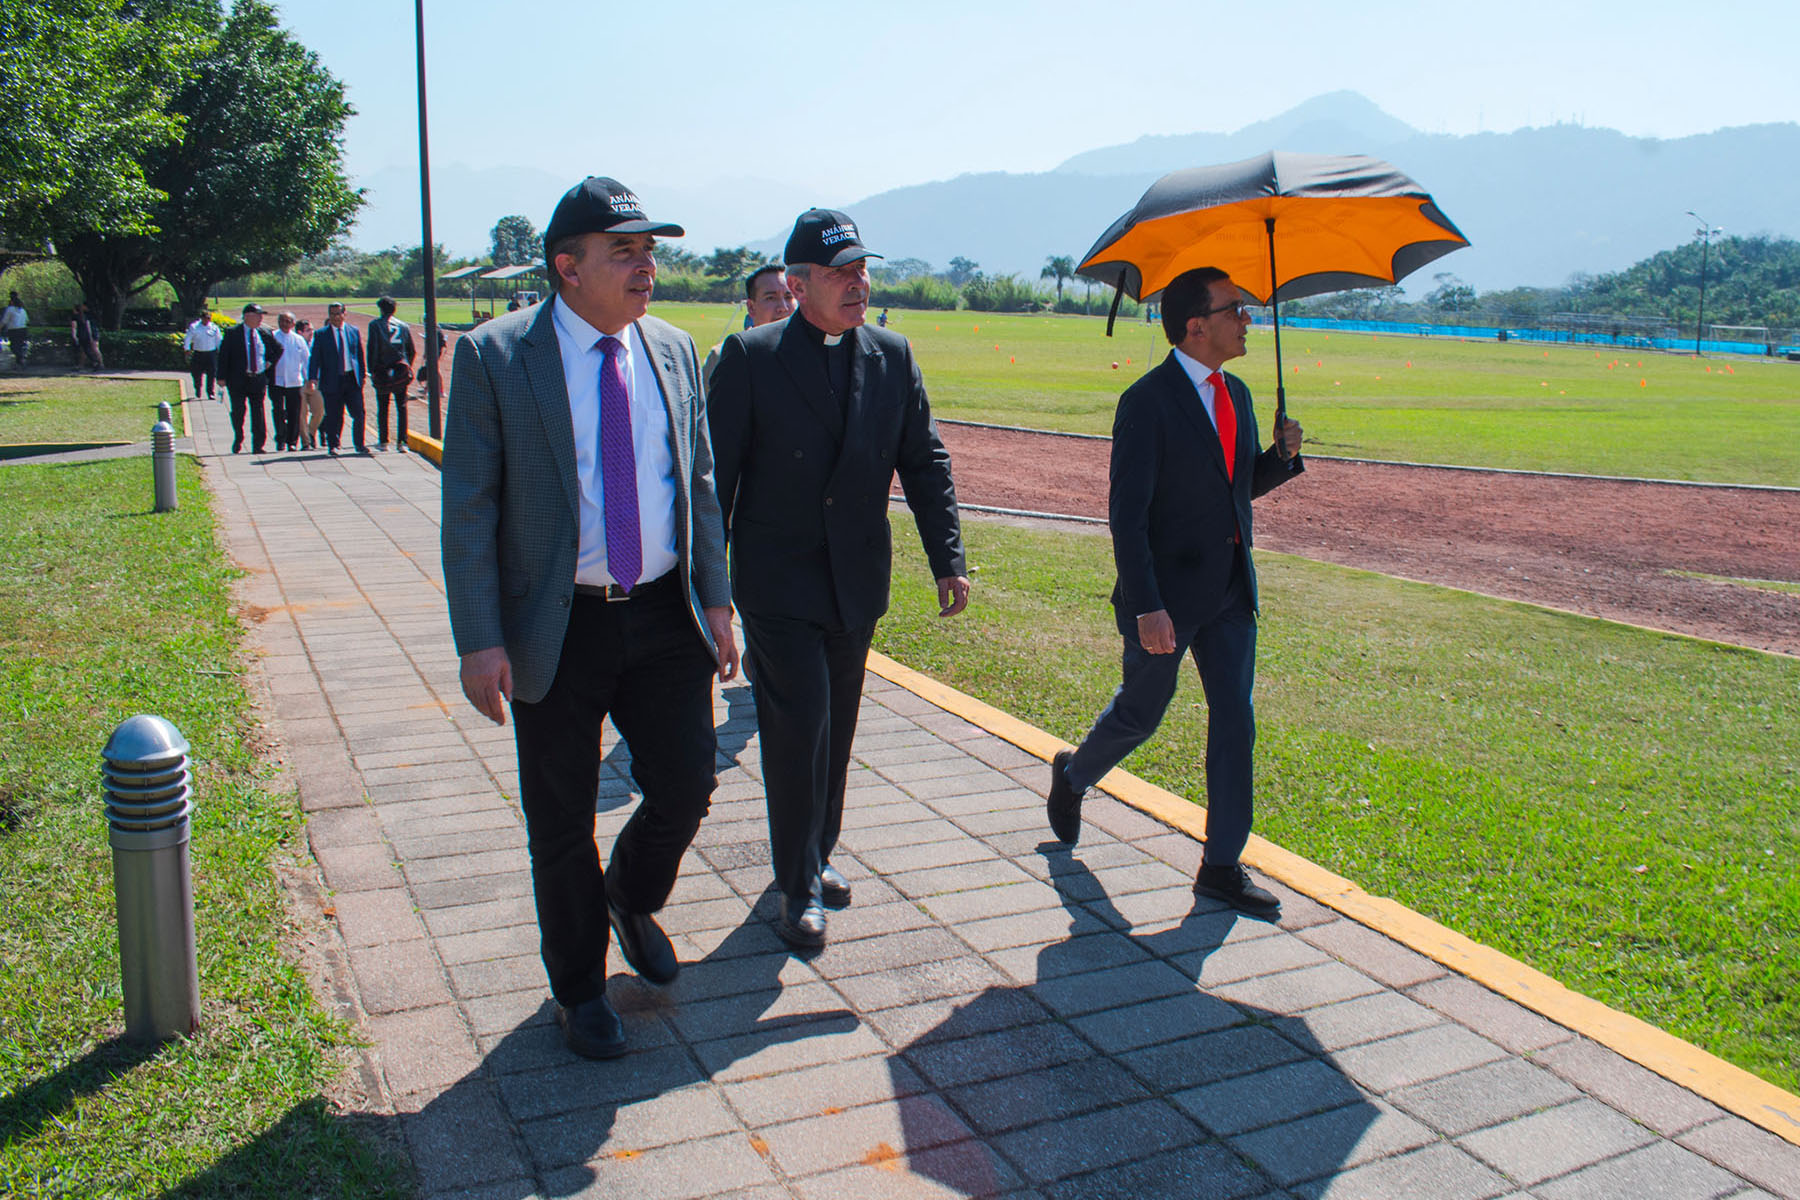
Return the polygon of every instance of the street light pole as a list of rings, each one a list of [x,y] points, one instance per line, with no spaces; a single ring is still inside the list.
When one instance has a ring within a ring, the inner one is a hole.
[[[1703,333],[1704,301],[1706,278],[1706,267],[1711,233],[1723,231],[1713,226],[1703,217],[1689,209],[1686,214],[1692,216],[1701,223],[1701,227],[1695,233],[1703,238],[1702,260],[1699,278],[1699,298],[1696,328],[1695,353],[1697,358],[1702,356],[1701,344]]]
[[[429,431],[432,438],[439,439],[443,437],[438,331],[435,298],[434,246],[431,219],[423,0],[415,1],[419,136],[423,244],[422,251],[422,275],[425,315],[425,356],[427,371]]]

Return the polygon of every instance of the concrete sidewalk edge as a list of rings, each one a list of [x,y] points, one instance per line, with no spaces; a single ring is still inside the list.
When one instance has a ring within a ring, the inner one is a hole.
[[[1800,1098],[1643,1020],[1613,1009],[1500,952],[1479,943],[1392,900],[1370,894],[1356,884],[1253,834],[1244,860],[1285,885],[1695,1093],[1792,1144],[1800,1145]],[[866,665],[874,674],[1047,762],[1069,744],[1003,711],[871,650]],[[1116,799],[1199,841],[1205,841],[1205,808],[1116,768],[1097,785]]]

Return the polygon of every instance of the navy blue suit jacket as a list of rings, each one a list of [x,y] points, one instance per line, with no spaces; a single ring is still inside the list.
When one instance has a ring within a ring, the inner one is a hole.
[[[346,321],[341,330],[349,342],[349,356],[352,368],[350,372],[344,371],[336,339],[336,331],[328,324],[316,331],[313,338],[308,368],[308,378],[318,383],[321,391],[327,395],[339,390],[360,390],[366,378],[366,369],[362,338],[358,330]]]
[[[1253,606],[1257,595],[1254,569],[1249,552],[1252,542],[1251,501],[1305,468],[1300,456],[1284,462],[1275,447],[1261,450],[1250,392],[1237,376],[1224,375],[1238,418],[1233,475],[1229,481],[1219,440],[1195,386],[1171,351],[1168,357],[1129,388],[1120,399],[1115,418],[1110,469],[1109,514],[1118,578],[1112,598],[1120,631],[1135,638],[1138,616],[1165,609],[1177,629],[1192,628],[1219,610],[1237,553],[1244,553]]]

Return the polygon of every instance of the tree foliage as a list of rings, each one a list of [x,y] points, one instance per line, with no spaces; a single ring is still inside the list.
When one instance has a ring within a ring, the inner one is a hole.
[[[742,246],[734,248],[717,248],[704,259],[703,268],[705,274],[732,282],[743,279],[770,261],[765,255]]]
[[[491,231],[491,256],[494,267],[531,264],[542,259],[544,251],[542,239],[529,217],[513,214],[501,217]]]
[[[950,259],[948,274],[949,279],[953,286],[960,288],[979,273],[979,263],[975,261],[962,256],[957,256]]]
[[[140,165],[143,155],[180,137],[183,119],[166,105],[188,62],[205,45],[201,26],[180,13],[150,13],[132,0],[6,0],[0,30],[0,185],[0,249],[35,251],[84,229],[125,235],[153,228],[152,209],[161,196]]]
[[[348,227],[362,199],[341,170],[343,128],[351,112],[342,87],[310,52],[282,30],[268,0],[236,0],[228,15],[215,0],[142,0],[118,11],[174,14],[126,18],[141,25],[135,53],[180,67],[165,92],[140,95],[178,131],[177,137],[135,149],[132,160],[150,194],[142,220],[130,224],[81,222],[75,207],[59,202],[53,209],[57,253],[76,278],[106,325],[116,328],[126,300],[160,277],[173,285],[183,314],[198,310],[210,285],[223,278],[277,268],[325,249]],[[193,33],[175,46],[173,56],[165,38]]]
[[[1046,264],[1040,273],[1040,278],[1054,278],[1057,290],[1057,300],[1060,304],[1063,297],[1064,283],[1075,276],[1075,263],[1072,256],[1047,256]]]

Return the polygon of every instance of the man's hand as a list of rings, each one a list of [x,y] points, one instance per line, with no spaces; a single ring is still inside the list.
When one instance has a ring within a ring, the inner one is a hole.
[[[954,616],[966,607],[971,589],[971,582],[966,576],[938,577],[937,582],[940,606],[940,617]]]
[[[460,666],[460,682],[465,695],[480,712],[498,725],[506,724],[503,701],[511,701],[513,685],[510,661],[503,647],[493,647],[462,656]]]
[[[728,682],[737,675],[740,658],[731,624],[733,612],[732,606],[703,607],[703,614],[718,651],[718,676],[721,682]]]
[[[1277,420],[1274,430],[1274,440],[1283,459],[1291,459],[1300,452],[1302,444],[1302,428],[1300,424],[1284,417]]]
[[[1159,610],[1140,616],[1137,620],[1139,641],[1146,651],[1153,654],[1167,654],[1175,652],[1176,644],[1172,621],[1166,610]]]

